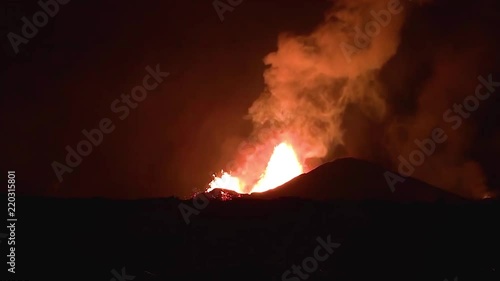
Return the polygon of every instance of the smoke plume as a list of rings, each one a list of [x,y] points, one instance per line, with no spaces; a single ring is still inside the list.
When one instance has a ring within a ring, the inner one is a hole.
[[[426,1],[368,0],[344,0],[335,2],[331,10],[326,13],[323,21],[310,35],[280,34],[277,49],[263,59],[268,68],[264,74],[266,89],[250,108],[248,116],[255,126],[251,139],[253,149],[241,158],[240,177],[255,178],[262,171],[274,145],[282,141],[292,142],[302,161],[309,163],[308,169],[340,156],[353,156],[377,162],[397,171],[399,154],[404,157],[417,148],[413,140],[428,138],[433,128],[439,127],[446,131],[449,140],[438,148],[412,176],[457,193],[480,197],[487,189],[485,176],[479,163],[468,158],[467,154],[472,144],[475,125],[465,122],[461,129],[453,130],[443,119],[443,113],[453,105],[474,92],[479,74],[487,75],[491,69],[485,59],[494,47],[486,48],[489,39],[475,29],[482,26],[468,26],[464,29],[463,19],[467,6],[449,1],[437,4]],[[438,20],[442,8],[452,15],[446,25]],[[475,15],[478,19],[482,16],[494,18],[494,13]],[[464,42],[464,36],[470,39]]]

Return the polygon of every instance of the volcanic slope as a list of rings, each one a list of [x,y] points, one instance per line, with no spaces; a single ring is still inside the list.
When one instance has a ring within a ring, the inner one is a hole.
[[[460,202],[465,200],[461,197],[443,190],[411,177],[406,178],[400,175],[396,172],[389,171],[381,166],[362,160],[351,158],[342,158],[326,163],[307,173],[299,176],[281,186],[267,192],[251,194],[250,198],[263,199],[272,199],[284,197],[294,197],[318,200],[376,200],[398,202],[435,202],[439,201],[450,202]],[[393,181],[393,190],[386,177]],[[388,177],[389,173],[393,176]]]

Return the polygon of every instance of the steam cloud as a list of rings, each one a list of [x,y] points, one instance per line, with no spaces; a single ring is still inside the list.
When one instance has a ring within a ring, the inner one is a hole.
[[[484,67],[486,54],[480,51],[487,43],[487,38],[471,29],[465,30],[457,26],[440,26],[428,13],[429,9],[445,9],[439,5],[425,1],[415,2],[401,1],[398,13],[392,13],[387,25],[380,25],[379,33],[369,38],[369,43],[359,49],[356,27],[364,32],[367,23],[374,20],[374,13],[388,10],[391,0],[337,0],[322,22],[310,35],[283,34],[279,36],[277,51],[266,56],[264,62],[269,67],[264,74],[266,89],[249,109],[249,117],[254,124],[253,149],[245,155],[239,172],[242,177],[255,178],[264,167],[273,145],[284,140],[292,142],[303,161],[317,159],[307,169],[340,156],[351,156],[378,162],[396,171],[399,163],[397,159],[398,155],[405,157],[417,148],[413,140],[427,138],[434,127],[444,128],[449,137],[421,167],[417,167],[414,176],[437,186],[468,196],[481,196],[487,188],[481,166],[465,156],[471,144],[470,139],[474,126],[464,121],[461,129],[453,130],[443,119],[443,113],[456,102],[461,102],[464,97],[474,93],[478,75],[492,69]],[[453,49],[449,44],[450,40],[462,43],[461,36],[470,37],[469,48]],[[447,10],[467,8],[448,1]],[[437,34],[447,28],[462,32],[445,35]],[[346,52],[346,45],[358,47],[355,53]],[[460,21],[460,13],[453,20]]]

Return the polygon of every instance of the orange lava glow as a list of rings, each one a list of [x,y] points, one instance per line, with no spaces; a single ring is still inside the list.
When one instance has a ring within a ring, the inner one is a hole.
[[[238,177],[233,176],[226,172],[222,172],[221,177],[215,177],[209,184],[208,192],[218,188],[230,190],[240,193],[247,193],[264,192],[275,188],[287,182],[297,176],[303,173],[303,168],[293,148],[290,144],[283,142],[275,147],[265,170],[260,177],[259,181],[250,189],[252,190],[245,189],[245,183],[241,181]]]

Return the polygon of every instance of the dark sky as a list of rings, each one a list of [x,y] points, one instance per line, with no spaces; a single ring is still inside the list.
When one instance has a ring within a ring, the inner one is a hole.
[[[5,50],[2,59],[0,118],[3,127],[1,171],[15,169],[19,181],[18,192],[36,195],[65,196],[98,196],[126,198],[185,195],[209,182],[211,175],[231,160],[238,142],[251,132],[251,123],[243,118],[252,102],[257,99],[264,88],[264,56],[276,50],[278,34],[288,31],[300,34],[310,33],[322,20],[331,3],[326,1],[245,0],[231,12],[225,13],[222,23],[210,1],[179,0],[175,1],[87,1],[71,0],[26,44],[21,44],[19,53],[14,56],[6,35],[10,31],[20,33],[23,15],[31,17],[39,8],[35,1],[28,2],[19,0],[19,12],[3,22],[2,44]],[[450,56],[449,61],[469,57],[461,54],[479,54],[470,67],[478,67],[471,77],[480,73],[499,73],[498,39],[498,4],[493,1],[480,1],[473,4],[436,1],[437,5],[413,12],[403,29],[402,40],[398,53],[381,72],[381,79],[390,85],[388,101],[391,113],[401,116],[415,113],[415,102],[419,92],[437,71],[436,62],[450,54],[444,46],[459,53],[456,57]],[[498,187],[496,157],[500,155],[498,125],[498,98],[494,97],[473,119],[472,132],[466,134],[471,143],[461,152],[482,164],[492,188]],[[72,172],[63,175],[64,181],[60,184],[51,166],[54,160],[64,164],[67,144],[74,148],[84,137],[80,131],[95,129],[102,118],[110,118],[116,127]],[[109,108],[112,102],[142,82],[147,66],[157,66],[171,74],[122,120]],[[375,140],[379,126],[354,117],[346,121],[345,127],[361,123],[371,128],[345,135],[352,145],[342,150],[345,156],[357,156],[387,164],[384,154],[377,149],[383,139]],[[405,88],[415,89],[403,96],[397,94]],[[445,68],[455,69],[449,63],[440,63]],[[371,144],[364,141],[372,135]]]
[[[245,137],[251,128],[249,122],[242,119],[252,101],[258,97],[263,88],[263,56],[276,49],[276,37],[283,30],[307,32],[320,22],[329,4],[325,1],[245,1],[232,12],[226,12],[222,23],[210,1],[83,1],[73,0],[60,8],[58,14],[26,45],[22,44],[18,56],[7,56],[7,64],[2,70],[1,122],[4,133],[3,141],[2,169],[16,169],[18,179],[26,182],[18,185],[18,190],[31,194],[130,197],[179,195],[206,184],[211,174],[222,167],[230,155],[221,158],[220,150],[231,135]],[[103,117],[112,119],[116,127],[72,173],[63,174],[64,181],[60,185],[51,167],[52,161],[64,162],[66,144],[74,147],[83,139],[82,130],[96,128]],[[139,84],[146,73],[145,66],[160,64],[162,70],[171,75],[122,121],[110,109],[111,102]],[[31,15],[40,8],[33,3],[20,3],[20,15],[9,23],[9,31],[19,31],[22,25],[20,18],[24,15]],[[2,42],[6,49],[10,48],[5,35]]]

